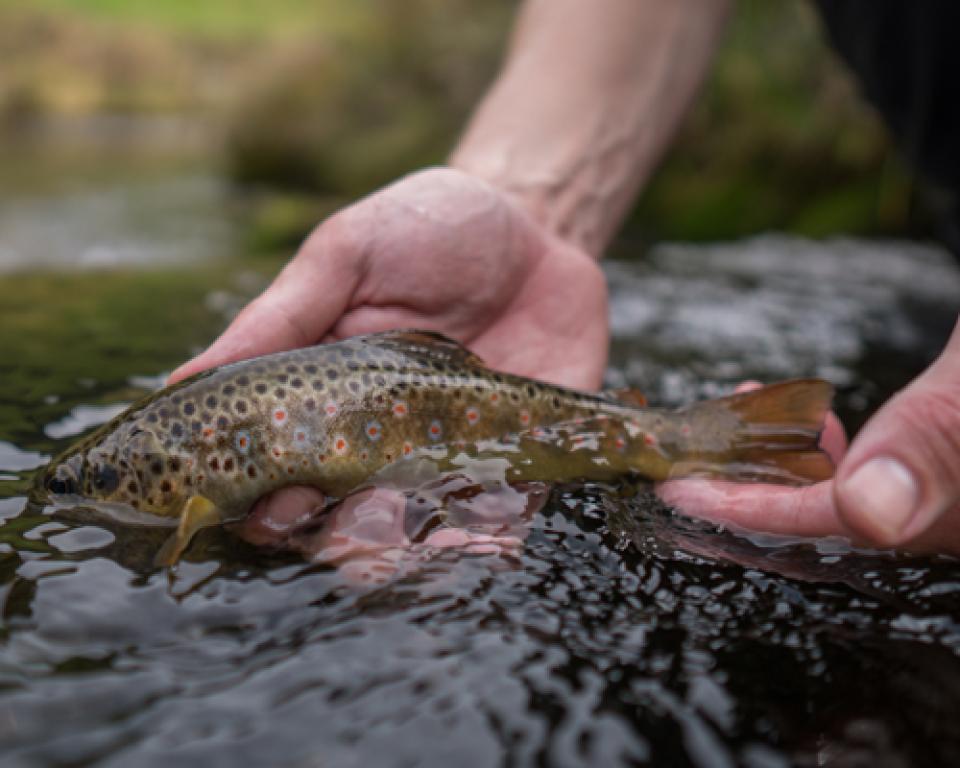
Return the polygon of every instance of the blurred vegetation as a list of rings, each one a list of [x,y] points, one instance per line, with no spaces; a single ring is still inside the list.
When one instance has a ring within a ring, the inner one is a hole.
[[[236,181],[280,190],[252,220],[254,245],[270,249],[294,244],[331,205],[359,196],[407,171],[443,160],[471,108],[495,72],[516,4],[507,0],[363,0],[224,0],[145,2],[126,0],[0,0],[0,121],[110,112],[199,114],[216,124],[227,169]],[[626,232],[648,239],[721,239],[772,229],[816,236],[834,233],[913,235],[926,232],[910,176],[899,163],[884,130],[826,44],[813,10],[801,0],[740,0],[710,80],[668,158],[631,216]]]

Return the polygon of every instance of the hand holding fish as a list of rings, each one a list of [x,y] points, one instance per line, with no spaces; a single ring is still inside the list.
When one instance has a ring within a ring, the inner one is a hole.
[[[814,536],[845,535],[867,545],[960,554],[960,414],[960,328],[959,324],[940,357],[919,377],[886,404],[867,423],[846,451],[842,428],[836,420],[828,421],[821,443],[839,467],[833,480],[799,488],[764,485],[746,485],[704,480],[680,480],[661,485],[660,492],[668,502],[705,517],[749,529],[789,535]]]
[[[589,390],[598,387],[606,361],[608,343],[606,287],[602,273],[590,255],[546,231],[497,190],[481,180],[452,169],[431,169],[409,176],[341,212],[319,226],[275,281],[260,297],[247,306],[211,347],[173,373],[171,383],[207,368],[258,355],[398,327],[422,327],[440,330],[464,342],[496,369]],[[241,534],[256,539],[267,535],[279,541],[325,501],[315,488],[301,487],[270,494],[256,506]]]

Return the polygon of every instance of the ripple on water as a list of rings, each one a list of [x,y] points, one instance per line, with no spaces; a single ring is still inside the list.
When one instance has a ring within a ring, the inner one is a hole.
[[[125,371],[119,380],[63,392],[63,400],[45,404],[46,425],[31,422],[40,406],[24,399],[16,439],[0,423],[0,471],[18,479],[0,487],[0,751],[13,764],[197,765],[274,764],[321,765],[545,765],[690,764],[720,766],[960,764],[960,671],[957,599],[960,571],[952,559],[903,557],[853,549],[843,540],[806,541],[733,533],[675,516],[641,488],[588,485],[557,488],[534,519],[520,554],[427,552],[381,583],[358,586],[337,570],[246,547],[221,530],[204,532],[174,579],[152,569],[151,558],[168,532],[85,515],[49,515],[25,505],[22,484],[47,453],[113,415],[115,401],[129,399],[128,377],[156,371]],[[879,380],[861,362],[882,341],[888,360],[900,360],[940,315],[950,318],[958,284],[955,269],[932,249],[844,242],[822,245],[763,237],[734,247],[661,249],[649,265],[611,265],[615,343],[612,377],[643,384],[657,400],[671,402],[725,388],[738,378],[827,373],[850,389]],[[151,387],[157,379],[135,378],[134,386]]]

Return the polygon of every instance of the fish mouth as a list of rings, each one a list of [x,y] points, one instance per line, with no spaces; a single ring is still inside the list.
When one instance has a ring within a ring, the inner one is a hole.
[[[66,500],[71,497],[79,498],[82,492],[83,484],[83,475],[82,458],[77,454],[65,460],[60,460],[52,462],[35,475],[33,490],[35,494],[52,500]]]

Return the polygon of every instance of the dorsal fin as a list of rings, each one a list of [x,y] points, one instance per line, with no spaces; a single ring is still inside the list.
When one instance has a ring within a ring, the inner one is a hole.
[[[428,355],[433,358],[464,366],[485,367],[483,360],[457,341],[439,332],[419,329],[401,329],[387,331],[367,336],[362,339],[364,343]]]

